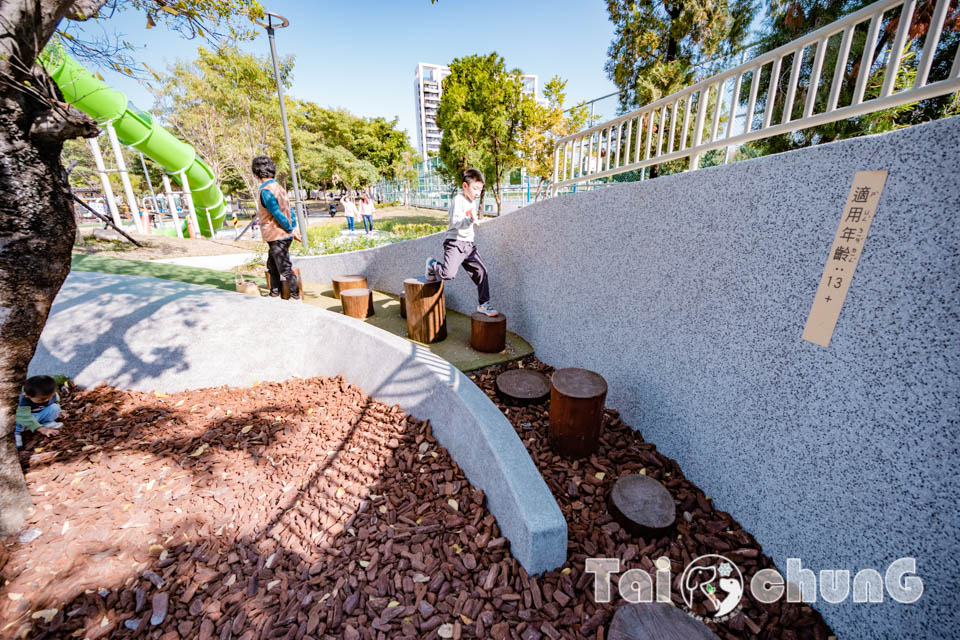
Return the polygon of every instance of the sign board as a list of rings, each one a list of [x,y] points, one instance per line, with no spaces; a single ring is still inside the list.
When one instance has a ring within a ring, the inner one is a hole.
[[[802,337],[803,339],[826,348],[831,339],[857,265],[862,254],[868,232],[872,223],[887,176],[887,170],[857,172],[845,205],[834,241],[828,254],[826,264]]]

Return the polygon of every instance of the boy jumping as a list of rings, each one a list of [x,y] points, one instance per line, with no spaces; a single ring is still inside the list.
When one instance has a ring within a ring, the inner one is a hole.
[[[435,281],[438,277],[445,281],[454,279],[461,265],[470,275],[478,290],[478,312],[494,317],[499,313],[489,305],[490,296],[487,270],[478,253],[474,243],[474,227],[480,216],[474,204],[484,188],[484,178],[481,171],[471,168],[463,173],[462,192],[455,197],[449,208],[449,226],[443,244],[444,251],[441,262],[431,257],[427,259],[425,274],[427,281]]]
[[[23,447],[22,434],[25,430],[36,431],[45,436],[53,435],[54,430],[63,425],[56,420],[60,415],[59,397],[56,392],[57,384],[53,377],[45,375],[29,377],[25,382],[19,400],[16,414],[15,433],[16,447]]]

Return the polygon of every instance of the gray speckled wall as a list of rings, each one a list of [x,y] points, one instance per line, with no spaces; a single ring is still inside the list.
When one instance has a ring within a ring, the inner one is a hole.
[[[510,328],[531,342],[540,358],[556,367],[577,366],[598,370],[611,385],[607,403],[681,465],[685,473],[754,534],[784,573],[788,556],[799,558],[810,569],[884,570],[895,558],[914,557],[926,591],[912,606],[896,603],[886,594],[883,604],[815,604],[841,638],[954,638],[960,618],[954,596],[960,549],[960,482],[954,469],[960,454],[960,117],[891,133],[547,201],[481,224],[477,244],[490,270],[494,304],[508,315]],[[800,339],[855,170],[889,170],[883,195],[830,347],[825,349]],[[385,248],[297,262],[307,279],[328,280],[334,274],[363,272],[375,288],[399,292],[403,277],[422,272],[425,255],[441,250],[438,236]],[[476,305],[475,291],[464,273],[448,289],[448,305],[466,311]]]

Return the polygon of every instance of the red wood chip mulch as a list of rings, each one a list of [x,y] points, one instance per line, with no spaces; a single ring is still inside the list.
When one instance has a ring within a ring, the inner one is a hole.
[[[430,426],[369,398],[340,378],[265,383],[245,390],[225,387],[172,394],[123,392],[105,386],[63,394],[65,427],[54,438],[29,437],[21,455],[35,507],[20,537],[7,538],[0,547],[0,638],[194,638],[209,639],[326,638],[602,638],[617,603],[594,604],[591,575],[583,571],[586,556],[620,557],[623,566],[652,570],[654,559],[667,554],[677,577],[688,559],[706,553],[721,553],[736,561],[748,579],[758,568],[772,566],[751,536],[684,478],[678,467],[607,411],[602,445],[591,459],[574,463],[552,456],[546,444],[546,403],[506,412],[558,500],[570,527],[569,559],[564,568],[531,578],[509,554],[509,546],[476,491],[430,434]],[[607,515],[604,497],[618,476],[642,471],[664,483],[679,502],[677,533],[656,541],[632,538]],[[829,632],[817,612],[802,604],[761,605],[745,597],[742,612],[712,628],[723,638],[826,639]],[[502,366],[474,373],[477,383],[493,398],[493,381]],[[522,365],[550,371],[532,357]]]

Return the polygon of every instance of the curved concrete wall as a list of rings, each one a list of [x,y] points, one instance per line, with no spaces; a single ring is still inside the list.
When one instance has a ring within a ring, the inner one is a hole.
[[[510,423],[482,391],[451,364],[408,341],[351,318],[293,302],[251,297],[205,287],[151,278],[76,272],[70,275],[56,299],[30,368],[31,374],[60,372],[86,387],[104,381],[121,388],[168,392],[224,385],[247,386],[258,380],[284,380],[294,376],[343,376],[378,401],[398,405],[418,419],[430,419],[433,435],[451,454],[471,482],[486,493],[487,505],[511,544],[511,551],[528,572],[537,573],[558,567],[566,560],[567,534],[564,516]],[[265,327],[275,327],[276,340],[264,340]]]
[[[491,273],[492,303],[507,314],[510,327],[530,342],[542,359],[557,367],[578,366],[598,370],[611,384],[607,403],[683,467],[685,473],[754,534],[784,572],[787,558],[800,558],[805,569],[885,569],[895,558],[914,557],[926,589],[919,602],[905,606],[884,593],[884,604],[816,603],[840,637],[950,637],[959,621],[951,593],[957,564],[960,484],[957,479],[960,351],[960,117],[900,131],[546,201],[479,225],[476,244]],[[830,348],[823,349],[800,338],[856,170],[888,169],[890,175]],[[425,256],[440,252],[439,235],[373,250],[296,261],[306,279],[326,282],[334,275],[363,272],[375,288],[397,293],[405,276],[422,273]],[[447,289],[448,306],[467,312],[476,304],[475,288],[463,272]]]

